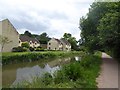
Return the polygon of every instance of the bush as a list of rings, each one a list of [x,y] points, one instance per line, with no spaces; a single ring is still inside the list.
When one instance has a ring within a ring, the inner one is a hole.
[[[28,49],[24,47],[24,48],[20,46],[16,47],[15,46],[12,50],[12,52],[23,52],[28,51]]]
[[[42,48],[35,48],[35,51],[44,51],[44,49]]]
[[[28,42],[24,42],[20,45],[23,47],[29,48],[30,46]]]
[[[82,78],[82,70],[83,72],[82,68],[83,69],[80,65],[80,63],[76,62],[69,64],[63,67],[62,70],[64,71],[65,75],[66,76],[70,79],[69,80],[75,81],[79,78]]]
[[[51,83],[53,79],[50,73],[46,73],[41,77],[41,81],[46,85],[50,84]]]

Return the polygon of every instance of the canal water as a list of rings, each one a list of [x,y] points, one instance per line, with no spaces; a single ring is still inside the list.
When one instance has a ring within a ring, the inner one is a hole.
[[[43,74],[47,72],[51,74],[52,76],[55,71],[60,69],[62,65],[67,64],[71,62],[79,61],[82,58],[79,56],[71,56],[73,57],[61,58],[55,59],[41,60],[33,62],[28,62],[20,63],[16,64],[6,65],[2,67],[2,85],[5,86],[9,86],[14,85],[25,80],[29,81],[31,82],[33,77],[39,77],[43,75]]]

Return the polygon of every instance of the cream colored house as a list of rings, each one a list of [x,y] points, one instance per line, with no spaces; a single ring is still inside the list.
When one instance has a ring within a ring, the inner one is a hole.
[[[17,47],[19,44],[19,34],[16,30],[14,26],[13,27],[12,23],[7,19],[0,21],[0,32],[1,34],[0,35],[2,35],[2,38],[6,38],[10,41],[7,43],[2,42],[1,44],[1,48],[0,48],[2,52],[11,52],[13,47]],[[3,46],[3,44],[4,44],[4,45]],[[2,47],[3,47],[3,48],[2,49]]]
[[[40,42],[35,38],[29,37],[30,36],[20,35],[19,44],[20,47],[23,42],[28,42],[31,48],[32,46],[33,48],[36,47],[40,46]]]
[[[62,38],[62,39],[59,40],[62,42],[63,46],[63,51],[71,51],[71,44],[66,40]]]
[[[59,39],[53,38],[47,43],[47,49],[50,50],[63,50],[63,45]]]
[[[59,39],[61,40],[54,38],[53,38],[48,42],[47,47],[47,49],[50,50],[57,50],[70,51],[71,49],[71,45],[68,41],[64,39]]]

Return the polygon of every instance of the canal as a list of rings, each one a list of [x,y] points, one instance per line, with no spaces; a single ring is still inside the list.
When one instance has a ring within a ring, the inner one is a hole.
[[[82,58],[79,56],[73,56],[71,57],[59,58],[55,59],[41,60],[33,62],[27,62],[16,64],[12,64],[3,66],[2,69],[2,86],[5,87],[9,86],[14,85],[23,81],[26,80],[31,82],[33,77],[39,77],[43,75],[43,74],[47,72],[51,74],[52,76],[53,74],[56,70],[59,70],[62,66],[71,62],[79,61]]]

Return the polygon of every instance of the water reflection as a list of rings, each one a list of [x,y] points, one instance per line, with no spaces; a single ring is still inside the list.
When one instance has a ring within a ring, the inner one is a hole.
[[[39,77],[43,75],[43,74],[47,72],[50,73],[51,73],[52,76],[55,71],[60,69],[60,67],[59,66],[51,67],[49,66],[51,65],[46,64],[44,68],[42,68],[38,65],[31,67],[29,67],[21,68],[17,69],[16,73],[17,72],[16,76],[16,80],[14,81],[13,85],[20,82],[24,80],[31,82],[32,81],[32,77],[36,77],[35,76]]]
[[[80,57],[76,56],[75,57],[61,58],[60,58],[53,60],[43,60],[41,61],[40,59],[40,61],[24,63],[15,64],[3,66],[2,73],[2,77],[3,81],[2,82],[3,86],[5,86],[9,84],[10,85],[12,85],[13,83],[13,85],[24,80],[30,81],[30,82],[32,81],[32,77],[38,76],[42,76],[45,72],[51,73],[51,76],[57,69],[58,71],[61,67],[62,65],[72,62],[81,60],[80,59]]]

